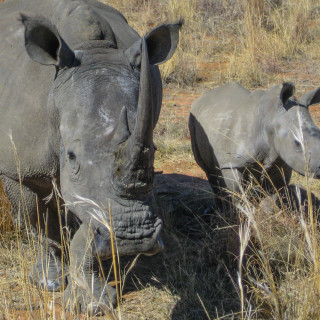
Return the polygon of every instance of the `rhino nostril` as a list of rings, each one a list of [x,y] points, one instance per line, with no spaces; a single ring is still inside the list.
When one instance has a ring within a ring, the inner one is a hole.
[[[75,154],[72,150],[68,150],[68,153],[67,151],[69,159],[71,160],[75,160],[76,159],[76,155]]]
[[[162,240],[161,237],[158,237],[156,240],[156,242],[154,246],[150,251],[143,253],[144,255],[149,256],[155,255],[157,253],[163,250],[164,249],[164,245]]]
[[[161,237],[159,237],[157,238],[158,248],[159,246],[159,251],[162,251],[164,249],[164,245]]]
[[[319,167],[315,170],[314,177],[316,178],[320,178],[320,167]]]

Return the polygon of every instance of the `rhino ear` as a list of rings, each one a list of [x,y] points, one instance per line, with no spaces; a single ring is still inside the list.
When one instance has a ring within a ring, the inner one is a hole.
[[[280,100],[282,101],[283,105],[285,105],[289,98],[294,95],[295,90],[295,86],[290,82],[284,82],[283,85],[282,89],[280,93]]]
[[[31,17],[21,14],[21,21],[25,28],[25,47],[27,52],[31,58],[34,61],[44,65],[54,65],[60,68],[73,66],[74,58],[74,54],[61,37],[53,24],[44,17]]]
[[[179,39],[179,31],[183,23],[183,20],[179,20],[179,21],[173,24],[163,24],[155,28],[151,31],[145,36],[149,57],[150,64],[157,65],[165,62],[171,58],[175,51],[177,47]]]
[[[177,47],[179,39],[179,31],[184,21],[181,20],[176,23],[172,24],[163,24],[155,28],[148,33],[144,38],[146,42],[149,59],[149,63],[153,65],[157,65],[165,62],[172,57]],[[127,49],[125,54],[127,55],[129,59],[131,64],[140,69],[141,60],[142,44],[142,39],[137,40],[131,47]]]
[[[319,104],[320,102],[320,88],[317,88],[313,90],[301,96],[301,97],[299,100],[300,103],[306,106],[307,106],[315,104]]]

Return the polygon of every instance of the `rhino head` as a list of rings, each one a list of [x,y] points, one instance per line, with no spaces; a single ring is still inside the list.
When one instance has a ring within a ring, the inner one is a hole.
[[[111,214],[113,231],[116,237],[120,255],[138,253],[155,253],[161,246],[159,235],[162,223],[154,210],[152,189],[154,177],[154,155],[153,130],[160,106],[154,97],[159,95],[161,88],[161,80],[155,81],[158,70],[155,66],[168,60],[176,49],[181,23],[170,25],[161,25],[126,49],[120,49],[106,41],[90,41],[82,43],[79,47],[71,49],[58,32],[56,27],[43,18],[28,18],[23,15],[22,20],[25,26],[25,44],[28,54],[35,62],[56,67],[56,76],[49,94],[48,109],[50,116],[49,128],[52,138],[49,142],[60,162],[60,184],[62,195],[67,206],[82,222],[92,226],[95,234],[96,253],[99,257],[107,259],[111,256],[110,232]]]
[[[285,162],[290,167],[294,170],[303,175],[308,171],[314,178],[320,178],[320,129],[314,123],[308,109],[310,105],[320,103],[320,88],[315,89],[305,94],[298,99],[293,96],[296,87],[291,83],[284,83],[277,101],[276,115],[273,118],[273,136],[275,149],[277,153]]]

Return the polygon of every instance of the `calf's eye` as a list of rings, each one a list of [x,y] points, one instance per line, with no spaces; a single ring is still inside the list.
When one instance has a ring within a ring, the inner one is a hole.
[[[295,146],[299,148],[301,147],[301,143],[297,140],[295,140]]]

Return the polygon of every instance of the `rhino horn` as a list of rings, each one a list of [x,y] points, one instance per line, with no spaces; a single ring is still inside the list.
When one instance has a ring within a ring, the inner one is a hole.
[[[154,172],[153,167],[154,154],[153,139],[153,106],[150,67],[146,43],[145,39],[142,38],[141,70],[139,92],[137,116],[135,126],[132,133],[125,143],[119,146],[116,155],[113,172],[113,184],[120,194],[129,195],[145,194],[150,191],[153,185]],[[122,127],[127,126],[127,121],[121,121],[121,115],[119,121],[123,123]],[[123,128],[121,131],[124,132]]]
[[[149,60],[147,49],[146,42],[144,38],[142,38],[142,49],[141,66],[140,83],[139,92],[138,107],[136,123],[134,130],[130,139],[131,141],[131,145],[139,145],[145,148],[151,148],[153,144],[153,110],[152,91]]]
[[[124,106],[122,109],[119,117],[117,126],[114,132],[113,139],[114,143],[117,145],[119,145],[124,142],[129,138],[131,134],[129,128],[127,114],[127,108]]]

